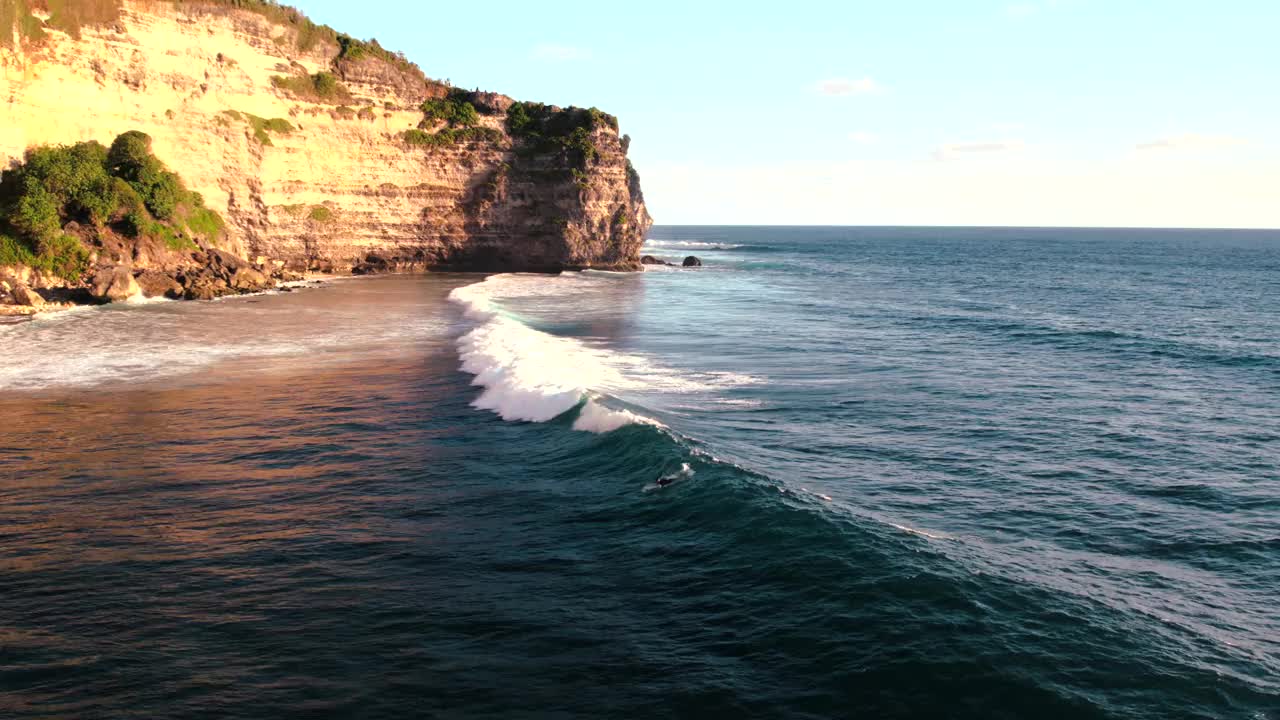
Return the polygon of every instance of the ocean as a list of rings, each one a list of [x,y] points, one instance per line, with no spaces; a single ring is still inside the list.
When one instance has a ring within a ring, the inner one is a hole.
[[[1280,232],[937,228],[666,227],[654,228],[644,252],[675,261],[697,254],[703,267],[532,275],[444,274],[343,279],[285,292],[199,303],[162,302],[71,311],[0,329],[0,712],[6,718],[186,717],[501,718],[1280,718]]]

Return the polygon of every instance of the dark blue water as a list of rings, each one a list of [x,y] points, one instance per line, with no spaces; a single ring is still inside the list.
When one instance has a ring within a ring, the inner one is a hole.
[[[539,276],[379,278],[260,298],[95,310],[0,329],[0,686],[0,713],[7,717],[631,717],[1280,718],[1280,269],[1280,233],[1182,231],[657,227],[646,251],[675,260],[696,253],[702,269]]]

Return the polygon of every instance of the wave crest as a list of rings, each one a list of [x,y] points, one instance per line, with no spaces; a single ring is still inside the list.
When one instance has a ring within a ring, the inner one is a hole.
[[[573,425],[574,429],[598,433],[610,432],[630,424],[642,424],[657,427],[665,427],[656,420],[622,409],[611,409],[600,404],[593,398],[586,401]]]
[[[643,247],[648,248],[662,249],[663,248],[697,250],[728,250],[735,249],[743,247],[739,244],[705,241],[656,240],[646,240]]]
[[[451,291],[450,300],[463,306],[466,317],[482,323],[460,337],[457,342],[462,370],[475,376],[471,384],[485,388],[472,406],[492,411],[507,421],[547,422],[581,405],[573,429],[604,434],[634,423],[662,426],[658,421],[624,409],[609,408],[602,404],[598,393],[625,388],[633,384],[618,367],[645,361],[641,358],[627,358],[592,348],[573,338],[560,337],[539,331],[504,315],[494,302],[494,296],[522,278],[514,275],[500,275]]]

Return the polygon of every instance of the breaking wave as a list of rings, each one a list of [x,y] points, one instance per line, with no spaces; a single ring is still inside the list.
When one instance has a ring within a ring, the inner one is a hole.
[[[518,298],[523,302],[577,295],[595,295],[620,278],[630,279],[627,274],[588,271],[563,273],[559,276],[508,274],[491,276],[480,282],[454,289],[448,298],[463,308],[465,318],[476,324],[456,340],[462,370],[474,376],[472,383],[484,389],[471,405],[494,412],[507,421],[546,422],[577,409],[574,429],[603,434],[633,423],[665,428],[663,423],[649,415],[655,411],[638,406],[634,397],[653,393],[687,396],[694,395],[711,405],[735,402],[714,394],[718,390],[761,383],[760,378],[739,373],[665,368],[651,357],[597,347],[584,339],[554,335],[529,326],[517,313],[502,304]]]
[[[656,240],[647,240],[644,244],[645,248],[663,249],[666,248],[672,249],[703,250],[728,250],[735,249],[743,247],[739,244],[704,241]]]
[[[528,326],[501,309],[495,299],[505,295],[560,294],[591,288],[574,282],[580,273],[560,275],[559,282],[545,276],[499,275],[453,290],[448,298],[463,307],[466,318],[480,323],[456,341],[463,371],[475,376],[471,384],[485,388],[471,405],[494,412],[507,421],[546,422],[578,408],[573,429],[603,434],[631,424],[663,425],[657,420],[614,405],[620,402],[608,394],[640,386],[640,381],[624,373],[625,368],[646,366],[648,359],[596,349],[577,339],[552,335]]]

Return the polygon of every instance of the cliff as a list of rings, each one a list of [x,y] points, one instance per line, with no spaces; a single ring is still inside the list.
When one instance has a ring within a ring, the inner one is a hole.
[[[250,0],[202,2],[123,0],[0,0],[0,163],[13,164],[30,146],[95,140],[105,144],[128,130],[149,134],[154,153],[227,221],[221,248],[244,256],[280,259],[294,270],[411,267],[481,270],[550,270],[585,267],[638,269],[638,250],[651,222],[615,118],[598,111],[517,103],[503,95],[461,91],[430,79],[402,57],[312,23],[293,10]]]

